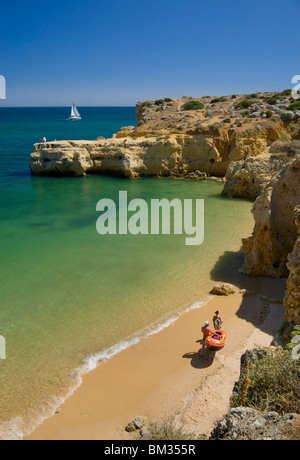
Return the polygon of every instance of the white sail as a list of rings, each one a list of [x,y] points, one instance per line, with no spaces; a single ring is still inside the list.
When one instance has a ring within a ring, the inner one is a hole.
[[[79,112],[76,106],[74,106],[75,117],[76,116],[80,118],[81,117]]]
[[[80,120],[81,118],[80,114],[75,104],[73,102],[72,106],[70,120]]]

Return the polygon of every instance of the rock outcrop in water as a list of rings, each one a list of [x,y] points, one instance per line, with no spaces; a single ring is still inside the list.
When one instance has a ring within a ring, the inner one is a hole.
[[[263,93],[250,95],[230,96],[218,98],[206,97],[193,99],[187,98],[139,102],[136,107],[137,119],[137,127],[124,127],[110,139],[99,138],[94,141],[58,141],[35,145],[30,160],[30,167],[33,174],[59,176],[80,176],[91,173],[123,176],[132,178],[146,176],[167,176],[184,177],[189,174],[198,171],[211,175],[224,176],[230,163],[244,160],[250,156],[260,155],[277,140],[284,138],[290,140],[299,130],[300,125],[298,121],[300,113],[288,110],[292,99],[287,91],[282,93]],[[284,116],[287,110],[291,115],[290,119]]]
[[[111,139],[100,139],[96,141],[65,141],[42,144],[35,144],[35,150],[31,156],[30,166],[33,174],[44,175],[66,175],[81,176],[88,173],[114,175],[133,178],[147,176],[168,176],[183,177],[198,170],[199,171],[211,175],[224,176],[233,157],[239,158],[249,155],[255,155],[260,153],[270,141],[268,137],[269,128],[274,136],[274,127],[270,126],[266,131],[266,138],[261,137],[259,141],[249,138],[252,132],[236,132],[229,129],[214,128],[200,130],[191,134],[158,133],[154,134],[145,134],[138,136],[131,132],[125,137],[122,132]],[[241,149],[240,154],[236,155],[237,143]],[[261,134],[257,132],[257,136]]]
[[[224,147],[224,152],[229,142],[227,133],[215,133],[215,137],[206,135],[168,134],[161,133],[157,136],[147,135],[139,137],[135,136],[119,137],[94,141],[66,141],[35,145],[35,150],[31,156],[30,168],[33,174],[44,175],[69,175],[80,176],[88,173],[112,175],[131,178],[147,176],[170,176],[181,177],[197,170],[208,172],[218,175],[224,174],[229,163],[228,159],[222,158],[222,151],[216,148],[214,140]]]

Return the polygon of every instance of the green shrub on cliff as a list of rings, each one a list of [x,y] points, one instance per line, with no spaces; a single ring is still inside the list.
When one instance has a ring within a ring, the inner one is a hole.
[[[292,91],[291,89],[287,89],[283,91],[282,91],[281,95],[284,96],[290,96]]]
[[[253,104],[253,102],[247,99],[246,99],[242,101],[237,104],[236,103],[236,108],[239,108],[246,109],[252,106]]]
[[[300,112],[300,100],[294,100],[294,102],[288,106],[288,110],[297,111],[299,110]]]
[[[290,413],[296,413],[300,414],[300,360],[294,360],[290,351],[279,348],[273,353],[269,353],[262,358],[250,363],[249,370],[244,377],[244,382],[239,393],[234,395],[232,399],[232,405],[235,407],[241,405],[254,408],[261,411],[275,411],[281,414]]]
[[[217,103],[224,102],[227,100],[226,97],[222,96],[222,97],[212,99],[211,102],[211,104]]]
[[[274,97],[268,98],[264,101],[268,104],[271,105],[276,105],[278,102],[278,98],[274,96]]]
[[[204,104],[198,101],[188,101],[190,102],[186,102],[182,107],[183,110],[197,110],[202,109],[204,108]]]

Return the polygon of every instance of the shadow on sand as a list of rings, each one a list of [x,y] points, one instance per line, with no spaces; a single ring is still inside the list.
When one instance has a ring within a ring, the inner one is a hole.
[[[268,277],[259,277],[244,275],[240,270],[244,262],[244,255],[242,249],[240,251],[236,252],[227,251],[219,258],[210,274],[212,280],[220,283],[225,282],[233,284],[241,289],[249,289],[261,294],[274,297],[280,297],[284,294],[286,283],[286,279],[276,279]]]
[[[239,252],[233,252],[227,251],[221,256],[215,265],[210,274],[212,280],[220,283],[225,282],[230,283],[236,286],[240,289],[246,289],[270,298],[283,299],[286,287],[286,279],[276,279],[269,277],[245,275],[239,271],[244,262],[244,255],[241,249]],[[267,333],[273,333],[268,324],[265,324],[264,321],[268,313],[269,304],[255,295],[251,295],[245,294],[242,302],[240,308],[237,313],[238,317],[252,323],[254,326]],[[278,303],[278,317],[283,318],[283,308],[282,304]],[[222,297],[220,297],[220,305],[222,305]]]
[[[244,261],[244,256],[242,250],[238,252],[225,252],[219,259],[212,270],[210,274],[212,281],[220,283],[229,283],[234,285],[240,289],[247,289],[261,295],[279,299],[284,297],[286,286],[286,279],[276,279],[268,277],[255,277],[244,275],[239,271]],[[245,320],[251,323],[265,333],[274,334],[274,323],[265,320],[269,312],[269,303],[265,300],[260,298],[256,295],[245,294],[239,309],[237,312],[237,317]],[[191,359],[191,366],[198,369],[206,368],[212,364],[216,353],[206,349],[204,356],[200,356],[201,349],[197,352],[186,353],[181,358]],[[281,303],[276,303],[274,306],[279,322],[284,320],[283,315],[283,307]],[[220,296],[220,311],[222,308],[222,296]],[[202,343],[202,339],[196,341]]]
[[[190,359],[191,363],[190,362],[191,366],[197,369],[201,369],[206,368],[212,365],[215,355],[216,352],[205,349],[203,351],[203,355],[201,354],[202,352],[202,347],[201,347],[198,352],[190,352],[183,355],[182,358]],[[195,341],[202,344],[202,340],[203,339]]]

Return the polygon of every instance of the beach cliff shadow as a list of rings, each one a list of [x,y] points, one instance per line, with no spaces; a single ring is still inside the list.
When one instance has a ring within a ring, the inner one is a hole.
[[[272,335],[274,331],[272,324],[264,322],[269,312],[269,304],[273,302],[268,302],[267,298],[283,299],[286,287],[286,278],[280,279],[263,276],[253,276],[245,275],[239,271],[244,262],[244,255],[242,249],[238,252],[232,252],[228,251],[223,254],[218,260],[210,274],[212,280],[221,283],[229,283],[234,285],[241,290],[244,289],[255,292],[252,295],[244,294],[243,299],[237,314],[238,317],[250,322],[256,327],[263,331]],[[275,308],[278,309],[278,318],[283,319],[283,307],[281,303],[276,304]],[[220,307],[222,304],[222,296],[220,296]]]
[[[219,258],[210,273],[210,276],[213,281],[220,282],[224,283],[224,282],[233,284],[241,289],[245,289],[249,284],[249,289],[253,282],[253,278],[248,276],[244,275],[239,271],[242,266],[244,262],[244,254],[241,248],[240,251],[236,252],[228,251],[224,252]]]

